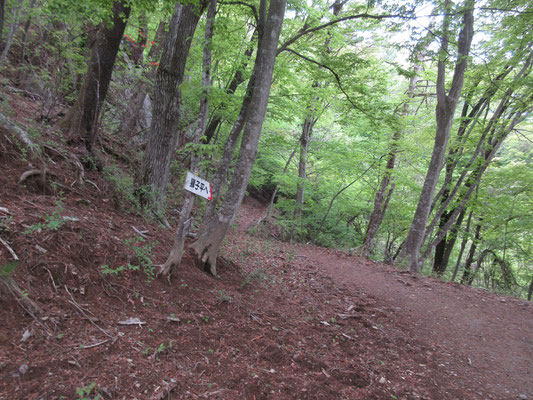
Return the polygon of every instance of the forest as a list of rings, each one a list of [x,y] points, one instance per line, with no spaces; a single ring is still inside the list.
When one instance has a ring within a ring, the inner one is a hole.
[[[532,9],[528,1],[451,2],[288,2],[255,3],[215,1],[186,4],[161,2],[34,0],[26,2],[1,1],[2,83],[39,97],[41,130],[57,123],[66,142],[78,144],[83,150],[80,161],[119,186],[129,207],[152,215],[168,227],[167,210],[180,207],[174,248],[159,273],[167,275],[180,261],[185,235],[192,229],[201,233],[191,246],[212,274],[216,275],[216,259],[225,233],[231,224],[246,192],[269,202],[269,211],[253,229],[275,229],[281,239],[337,248],[441,278],[531,298],[533,287],[531,227],[533,187],[531,113]],[[197,204],[195,220],[190,218],[195,196],[183,193],[182,184],[187,169],[212,182],[213,200]],[[128,153],[109,151],[109,141],[119,142]],[[114,165],[113,159],[127,158],[130,170]]]
[[[527,0],[326,0],[136,0],[0,0],[0,398],[25,399],[303,398],[398,399],[526,399],[531,392],[533,265],[533,4]]]

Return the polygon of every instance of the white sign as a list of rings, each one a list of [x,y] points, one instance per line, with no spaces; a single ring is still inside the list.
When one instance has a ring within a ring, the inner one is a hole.
[[[187,174],[184,187],[186,190],[203,197],[209,200],[212,200],[212,192],[210,183],[200,178],[188,171]]]

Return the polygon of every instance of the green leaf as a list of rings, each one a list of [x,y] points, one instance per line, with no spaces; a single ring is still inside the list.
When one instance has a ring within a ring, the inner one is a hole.
[[[8,263],[0,265],[0,277],[2,278],[6,278],[10,276],[18,265],[19,265],[19,261],[13,261]]]

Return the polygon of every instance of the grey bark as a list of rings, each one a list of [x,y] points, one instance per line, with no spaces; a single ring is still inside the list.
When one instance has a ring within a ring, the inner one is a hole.
[[[12,9],[12,18],[7,38],[2,51],[0,55],[0,67],[4,63],[7,58],[7,56],[13,42],[13,40],[18,24],[19,17],[21,5],[16,4]],[[4,12],[1,13],[4,14]],[[3,25],[3,20],[2,23]]]
[[[118,130],[118,134],[123,137],[129,137],[133,136],[135,128],[139,119],[139,115],[144,105],[149,92],[152,88],[152,84],[157,68],[153,66],[148,68],[139,81],[137,85],[136,92],[132,96],[120,123]],[[148,59],[158,62],[160,56],[162,43],[165,37],[165,32],[166,22],[161,21],[156,32],[154,42],[156,43],[152,46],[148,55]]]
[[[451,213],[447,222],[443,225],[433,241],[426,248],[421,258],[425,259],[436,245],[442,240],[453,224],[455,220],[462,212],[466,204],[479,184],[484,173],[506,138],[515,128],[518,124],[527,119],[533,109],[531,102],[533,98],[529,91],[522,95],[516,95],[514,85],[507,90],[482,134],[475,151],[457,182],[451,193],[455,196],[462,186],[462,182],[466,179],[464,186],[466,190],[458,196],[457,205]],[[424,240],[432,230],[454,197],[450,196],[443,203],[441,207],[426,230]],[[515,79],[521,80],[530,73],[533,57],[532,53]],[[513,100],[517,100],[514,105],[509,104]],[[468,173],[471,166],[474,168]]]
[[[28,15],[24,28],[21,41],[21,45],[20,60],[21,62],[25,61],[25,53],[27,41],[28,32],[31,25],[32,19],[32,14],[31,12],[35,6],[36,0],[31,0],[29,7]]]
[[[313,117],[313,111],[311,108],[311,113],[306,118],[302,127],[302,131],[299,142],[300,142],[300,149],[298,169],[298,177],[296,199],[296,205],[295,216],[298,221],[301,218],[303,209],[305,188],[305,182],[307,178],[307,165],[308,153],[312,130],[317,120],[317,119]]]
[[[125,0],[113,2],[111,24],[102,23],[96,37],[96,41],[92,49],[87,72],[82,87],[75,104],[61,122],[62,127],[69,140],[76,142],[81,140],[89,153],[92,153],[97,134],[98,118],[106,97],[111,78],[116,57],[120,45],[130,12],[129,3]]]
[[[304,121],[300,138],[300,153],[298,171],[298,178],[297,185],[295,217],[299,225],[301,222],[305,193],[305,187],[307,176],[307,170],[308,152],[313,129],[319,117],[315,115],[316,113],[316,108],[315,106],[319,99],[315,97],[313,105],[309,106],[309,112]],[[342,1],[336,0],[334,4],[331,6],[334,16],[339,16],[343,6],[346,2],[345,0]],[[331,32],[325,40],[326,53],[331,54],[331,49],[329,45],[331,41]],[[312,86],[314,88],[321,86],[319,82],[315,82]]]
[[[191,246],[210,273],[216,276],[216,260],[223,240],[231,223],[234,219],[244,196],[254,162],[268,102],[279,37],[286,6],[286,0],[271,0],[263,34],[260,43],[254,68],[255,72],[255,83],[251,94],[247,118],[237,162],[232,177],[229,189],[224,198],[219,211],[202,225],[206,228]]]
[[[215,217],[215,212],[221,193],[226,181],[227,176],[239,138],[248,118],[248,112],[255,84],[257,71],[257,62],[259,55],[259,50],[258,50],[253,70],[247,86],[244,98],[242,102],[240,111],[234,123],[226,141],[222,157],[216,166],[216,171],[212,181],[213,200],[207,204],[202,223],[203,224]],[[258,25],[256,30],[258,37],[258,49],[261,48],[262,41],[265,30],[266,16],[266,9],[267,0],[260,0],[260,7]]]
[[[0,50],[4,49],[3,48],[3,31],[5,16],[5,4],[6,0],[0,0]]]
[[[276,197],[279,190],[280,185],[278,184],[277,184],[272,194],[267,211],[263,220],[268,221],[268,220],[272,214]],[[285,175],[291,162],[293,158],[296,153],[297,149],[295,148],[290,155],[287,160],[282,173],[283,177]]]
[[[203,54],[202,83],[204,90],[200,102],[200,112],[198,125],[193,136],[192,144],[198,145],[205,131],[209,107],[209,90],[211,78],[211,45],[213,33],[213,27],[216,11],[217,0],[209,0],[207,18],[205,32],[205,41]],[[190,224],[190,214],[194,205],[195,195],[187,191],[178,222],[174,244],[166,261],[160,268],[158,274],[169,277],[173,268],[180,265],[182,257],[187,229]],[[199,156],[193,153],[191,156],[190,166],[190,170],[194,172],[198,166],[199,160]]]
[[[400,129],[396,129],[393,134],[390,147],[390,152],[388,156],[384,174],[381,181],[380,187],[375,195],[373,211],[369,219],[362,246],[359,251],[363,257],[369,257],[373,248],[373,243],[386,212],[390,200],[395,187],[393,180],[393,173],[396,163],[396,158],[398,150],[398,143],[402,137],[402,133]],[[401,115],[406,117],[409,112],[409,101],[414,97],[414,93],[418,80],[418,74],[421,70],[420,57],[417,57],[419,62],[413,66],[413,75],[410,80],[407,92],[408,99],[403,103]]]
[[[479,243],[481,239],[481,220],[476,226],[474,237],[471,244],[467,258],[465,262],[465,266],[461,280],[461,284],[471,285],[473,281],[475,271],[472,271],[472,266],[476,250]]]
[[[470,211],[462,242],[461,243],[459,254],[457,258],[456,263],[452,277],[449,281],[454,282],[457,276],[463,254],[468,240],[468,236],[470,231],[470,227],[473,213],[474,212]]]
[[[446,12],[443,25],[443,35],[439,54],[437,84],[437,98],[436,117],[437,127],[434,145],[430,162],[413,220],[400,255],[401,260],[407,262],[410,270],[416,273],[420,272],[419,253],[424,238],[426,225],[430,211],[433,197],[441,170],[453,120],[455,109],[462,89],[467,62],[473,35],[473,0],[466,1],[462,24],[458,41],[458,56],[450,89],[447,95],[445,86],[446,70],[445,66],[446,62],[445,57],[448,52],[449,43],[450,7],[450,1],[446,0]]]
[[[12,277],[0,277],[0,294],[10,297],[18,302],[19,305],[29,314],[35,319],[43,314],[43,312],[39,305],[32,300],[26,295],[22,292],[20,288],[16,282]]]
[[[234,94],[239,85],[245,81],[244,75],[243,73],[248,65],[255,48],[255,42],[258,36],[258,29],[256,28],[253,33],[250,41],[244,53],[244,58],[242,62],[238,67],[233,77],[225,91],[228,94]],[[222,117],[215,114],[206,129],[204,143],[209,143],[212,139],[215,133],[222,122]],[[218,109],[224,109],[227,105],[221,104]]]
[[[142,204],[146,205],[152,201],[159,212],[163,212],[165,200],[166,186],[168,182],[171,164],[178,139],[178,124],[180,116],[181,95],[180,86],[184,78],[185,67],[192,39],[205,5],[203,3],[200,9],[193,4],[183,5],[176,2],[175,10],[170,23],[170,31],[166,40],[159,66],[156,73],[153,101],[153,116],[146,148],[143,156],[140,173],[136,176],[136,186]]]
[[[447,208],[460,189],[467,170],[474,164],[479,154],[483,153],[484,158],[483,162],[486,163],[489,152],[481,150],[493,148],[496,143],[490,143],[488,132],[494,127],[499,119],[514,120],[514,115],[503,115],[514,89],[508,89],[496,110],[478,143],[476,150],[470,160],[463,168],[463,172],[455,185],[451,184],[457,166],[464,151],[464,146],[477,121],[488,108],[504,80],[514,69],[514,65],[506,65],[503,70],[490,84],[481,97],[469,111],[473,91],[475,93],[480,80],[473,85],[463,107],[462,115],[455,142],[450,148],[446,161],[446,175],[441,189],[434,199],[434,205],[440,202],[440,207],[426,231],[425,238],[429,237],[440,217],[437,237],[443,237],[435,246],[435,253],[433,270],[441,276],[446,269],[449,257],[455,243],[455,237],[453,233],[447,240],[447,230],[450,226],[449,220],[459,215],[459,220],[465,211],[455,212],[456,207],[448,212]],[[519,83],[529,73],[531,58],[531,53],[520,71],[514,78],[513,88],[521,87]],[[474,168],[477,183],[481,180],[482,171],[479,165]],[[469,187],[476,182],[472,178],[474,172],[472,172],[464,187]],[[467,201],[472,192],[470,191],[465,195],[459,195],[460,200]],[[507,132],[499,135],[502,142],[513,127],[508,127]],[[521,108],[515,111],[522,112]],[[428,256],[425,251],[424,258]]]
[[[38,158],[42,155],[41,154],[40,147],[33,143],[28,133],[17,125],[8,119],[4,114],[0,113],[0,125],[6,129],[12,132],[17,138],[31,153],[33,157]]]

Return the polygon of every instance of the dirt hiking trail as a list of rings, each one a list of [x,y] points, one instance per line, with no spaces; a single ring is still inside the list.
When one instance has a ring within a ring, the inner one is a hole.
[[[419,342],[438,353],[440,360],[438,373],[444,376],[448,375],[465,388],[474,387],[485,387],[488,391],[487,395],[497,399],[533,399],[533,307],[531,303],[517,298],[496,294],[481,288],[474,288],[417,275],[339,251],[307,245],[295,245],[297,255],[305,257],[307,263],[315,268],[318,274],[329,279],[336,285],[344,287],[346,291],[368,296],[376,300],[382,308],[392,310],[392,324],[403,331],[406,337]],[[265,213],[260,203],[248,198],[241,211],[241,226],[248,226]]]
[[[236,400],[335,399],[364,400],[533,400],[533,305],[527,301],[410,274],[335,250],[280,242],[275,237],[276,227],[250,235],[246,230],[265,214],[265,206],[252,198],[245,199],[236,225],[228,234],[219,258],[216,279],[206,274],[188,249],[170,281],[153,278],[153,270],[167,258],[175,233],[125,208],[119,193],[95,171],[86,171],[84,178],[68,154],[77,150],[69,147],[49,161],[46,183],[37,178],[18,184],[23,173],[34,168],[0,128],[0,196],[0,237],[21,260],[12,275],[24,294],[41,306],[42,316],[30,316],[13,296],[0,296],[0,400],[118,399],[123,400],[204,399]],[[13,259],[4,244],[0,248],[0,265]],[[170,214],[170,222],[175,227],[177,214]],[[57,227],[46,227],[49,220],[58,222]],[[36,105],[27,103],[29,116]]]

